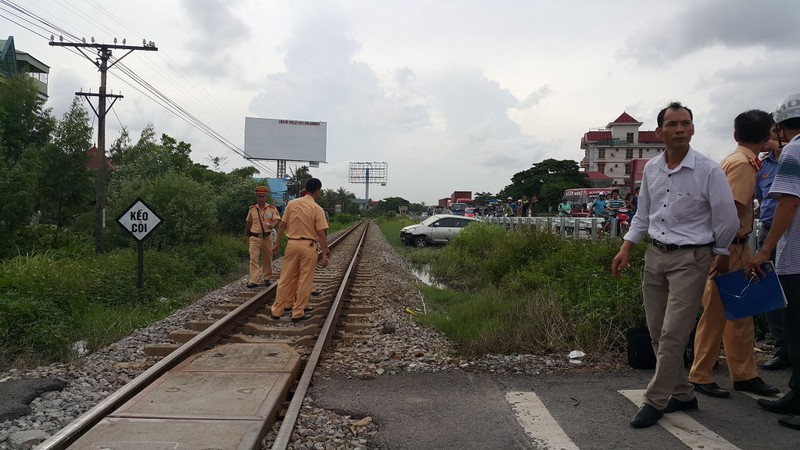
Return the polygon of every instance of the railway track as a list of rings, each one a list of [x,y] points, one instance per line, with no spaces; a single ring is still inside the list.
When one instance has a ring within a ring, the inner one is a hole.
[[[373,307],[359,304],[358,292],[349,292],[354,282],[370,283],[368,276],[357,282],[356,269],[369,224],[363,223],[352,227],[331,243],[332,255],[328,268],[317,268],[313,285],[322,292],[310,302],[312,319],[294,324],[285,315],[281,321],[272,320],[267,306],[274,300],[277,283],[258,291],[242,295],[209,314],[212,320],[189,322],[186,329],[172,333],[171,338],[184,344],[153,344],[148,351],[165,355],[163,359],[37,447],[41,449],[86,448],[98,449],[227,448],[248,449],[261,448],[262,439],[278,417],[283,421],[271,448],[278,449],[287,448],[303,400],[320,357],[332,338],[360,339],[370,327],[369,316]]]

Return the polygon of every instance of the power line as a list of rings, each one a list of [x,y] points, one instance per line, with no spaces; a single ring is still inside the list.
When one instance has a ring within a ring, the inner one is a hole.
[[[243,150],[184,108],[157,89],[143,78],[120,62],[118,68],[135,83],[142,87],[141,90],[121,77],[116,77],[136,90],[149,99],[198,130],[215,140],[227,148],[245,159],[252,165],[257,166],[268,174],[277,174],[274,170],[264,165],[261,161],[249,159]],[[76,41],[80,40],[76,35],[19,6],[8,0],[0,0],[0,4],[5,5],[34,20],[27,19],[11,11],[5,11],[46,32],[54,30],[61,36],[66,35]],[[71,8],[71,5],[55,0],[63,7],[78,18],[90,23],[85,17],[89,17],[80,10]],[[137,32],[94,2],[90,2],[97,6],[114,20],[130,30]],[[46,39],[46,35],[41,34],[4,16],[0,16]],[[147,64],[169,77],[169,74],[145,60]],[[212,115],[216,115],[211,111],[207,110],[202,102],[197,102],[201,107]],[[192,80],[208,97],[213,100],[196,82]],[[181,86],[171,82],[173,86],[181,90]],[[33,20],[38,21],[46,26],[37,25]],[[78,52],[68,47],[70,51],[77,54]],[[109,29],[101,25],[102,28]]]

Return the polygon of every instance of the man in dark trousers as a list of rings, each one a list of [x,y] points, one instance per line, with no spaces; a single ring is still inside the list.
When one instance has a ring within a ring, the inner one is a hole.
[[[794,94],[783,100],[773,114],[773,118],[779,130],[790,141],[782,150],[778,168],[770,190],[770,196],[778,200],[770,230],[762,247],[745,266],[745,275],[766,276],[761,265],[769,260],[771,251],[777,247],[777,254],[775,268],[788,303],[786,314],[788,344],[792,366],[792,375],[789,382],[790,392],[778,400],[759,399],[758,404],[767,411],[790,415],[777,419],[780,424],[787,427],[800,430],[800,363],[800,314],[800,94]]]
[[[655,425],[665,412],[697,409],[697,402],[683,362],[684,349],[695,323],[707,277],[714,261],[714,271],[727,272],[729,246],[737,231],[739,222],[731,191],[724,174],[718,164],[689,147],[694,131],[692,111],[678,103],[672,103],[658,113],[656,135],[665,143],[666,151],[647,162],[644,170],[639,201],[639,208],[621,247],[611,264],[612,274],[618,279],[628,262],[630,249],[647,235],[652,240],[646,251],[643,291],[647,323],[657,361],[655,372],[645,392],[643,404],[630,423],[635,429]]]

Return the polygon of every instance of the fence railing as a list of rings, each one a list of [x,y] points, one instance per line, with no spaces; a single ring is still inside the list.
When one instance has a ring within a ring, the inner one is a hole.
[[[617,218],[606,219],[598,217],[568,217],[550,216],[548,217],[481,217],[480,220],[490,223],[495,223],[503,225],[512,230],[519,231],[526,231],[535,230],[551,232],[569,238],[594,240],[606,237],[614,238],[623,236],[627,229],[620,230]],[[752,233],[750,234],[748,242],[752,252],[756,252],[763,240],[764,229],[759,220],[755,219]]]

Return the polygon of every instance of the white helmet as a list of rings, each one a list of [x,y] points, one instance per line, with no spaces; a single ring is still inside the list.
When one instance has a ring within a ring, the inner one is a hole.
[[[800,94],[793,94],[781,101],[773,114],[773,119],[776,123],[780,123],[786,120],[800,117]]]

